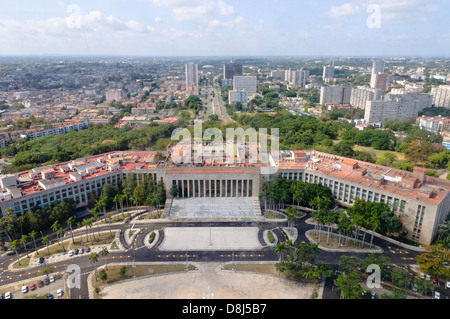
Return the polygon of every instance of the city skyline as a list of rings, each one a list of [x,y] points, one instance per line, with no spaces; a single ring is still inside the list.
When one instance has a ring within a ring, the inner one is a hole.
[[[450,48],[450,33],[447,33],[449,5],[441,0],[430,1],[418,0],[409,1],[365,0],[323,1],[319,2],[305,1],[262,0],[256,5],[251,1],[221,0],[168,0],[139,0],[125,1],[121,0],[65,1],[58,0],[34,2],[28,0],[8,1],[0,3],[0,55],[95,55],[130,56],[447,56]]]

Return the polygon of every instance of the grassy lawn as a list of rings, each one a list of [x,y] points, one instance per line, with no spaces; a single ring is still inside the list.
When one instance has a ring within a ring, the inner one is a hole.
[[[137,277],[142,277],[152,275],[157,275],[170,273],[185,272],[185,264],[162,264],[158,265],[136,265],[134,268],[132,265],[118,266],[108,266],[107,276],[107,280],[103,281],[99,279],[96,282],[94,276],[92,278],[92,284],[94,288],[109,284],[115,283],[120,281],[130,279],[134,277],[134,275]],[[187,270],[191,271],[198,270],[194,265],[189,265]],[[126,272],[125,276],[121,275],[120,270],[122,267],[126,267]],[[98,266],[102,266],[102,262],[99,262]]]
[[[346,239],[341,238],[341,245],[337,246],[339,240],[338,235],[334,234],[330,234],[329,239],[327,245],[327,233],[324,231],[321,232],[320,237],[320,243],[318,240],[318,234],[314,231],[309,231],[309,235],[314,242],[319,243],[319,245],[326,248],[340,250],[338,249],[376,249],[375,247],[371,248],[370,245],[370,235],[366,235],[366,242],[362,245],[358,240],[356,248],[354,246],[354,240],[351,238]]]
[[[399,160],[405,160],[405,154],[399,152],[383,150],[377,150],[371,147],[360,146],[358,145],[354,145],[354,149],[360,151],[370,152],[370,151],[374,152],[378,159],[381,157],[387,152],[395,154]]]

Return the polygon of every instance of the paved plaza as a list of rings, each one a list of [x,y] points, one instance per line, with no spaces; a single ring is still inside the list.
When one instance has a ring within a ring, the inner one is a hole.
[[[296,282],[272,275],[246,272],[238,272],[222,269],[219,263],[200,263],[198,271],[177,273],[155,276],[142,277],[137,279],[105,286],[100,293],[101,298],[106,299],[306,299],[311,297],[316,286],[317,293],[321,294],[323,287],[315,285]]]
[[[164,240],[158,249],[162,251],[179,251],[212,250],[216,251],[225,250],[258,250],[264,247],[259,241],[258,236],[259,228],[255,227],[186,227],[182,228],[164,228]]]
[[[220,218],[218,219],[255,218],[254,198],[250,197],[220,198],[201,198],[197,197],[195,198],[184,198],[180,199],[176,198],[172,201],[168,218],[173,219],[202,219],[206,218],[211,219]]]

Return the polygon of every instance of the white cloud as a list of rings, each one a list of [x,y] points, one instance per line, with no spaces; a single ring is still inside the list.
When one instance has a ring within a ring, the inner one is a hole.
[[[328,16],[333,17],[343,17],[350,16],[356,14],[360,12],[360,7],[356,5],[350,3],[346,3],[340,6],[333,6],[327,14]]]
[[[233,15],[235,12],[233,7],[227,4],[221,0],[152,0],[154,4],[161,7],[165,7],[170,9],[175,16],[177,20],[182,21],[193,21],[201,19],[207,19],[209,20],[213,18]]]

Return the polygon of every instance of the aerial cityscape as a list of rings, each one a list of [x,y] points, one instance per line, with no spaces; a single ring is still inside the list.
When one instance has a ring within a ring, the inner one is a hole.
[[[58,1],[20,1],[0,3],[0,253],[0,293],[2,299],[126,299],[179,300],[169,311],[178,316],[273,315],[277,305],[272,300],[319,299],[323,300],[364,299],[428,300],[450,298],[450,68],[448,22],[449,5],[443,1],[294,1],[259,1],[257,10],[252,1],[213,0],[79,1],[75,4]]]

